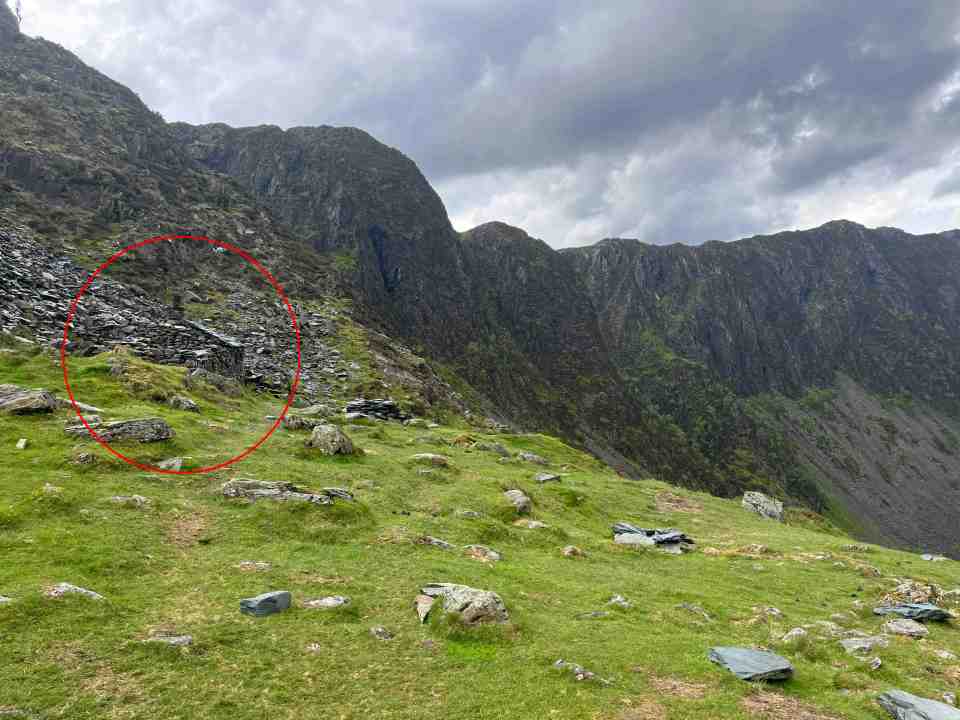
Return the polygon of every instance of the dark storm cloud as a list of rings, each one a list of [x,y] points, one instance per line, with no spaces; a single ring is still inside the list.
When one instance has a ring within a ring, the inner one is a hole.
[[[838,217],[925,230],[953,222],[954,207],[945,205],[960,129],[960,10],[955,0],[861,2],[636,0],[614,2],[482,0],[230,1],[91,0],[68,10],[53,0],[31,0],[24,29],[51,36],[133,88],[171,120],[282,125],[347,124],[362,127],[412,156],[439,188],[458,224],[497,218],[520,224],[557,246],[634,233],[655,242],[721,239]]]

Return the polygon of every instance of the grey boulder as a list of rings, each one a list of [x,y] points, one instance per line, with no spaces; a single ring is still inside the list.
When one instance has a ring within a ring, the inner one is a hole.
[[[334,425],[322,424],[313,428],[311,436],[306,442],[306,447],[320,450],[322,454],[329,456],[340,455],[350,455],[354,453],[354,446],[352,440],[338,427]]]
[[[544,484],[550,482],[561,482],[561,476],[556,474],[548,473],[538,473],[533,479],[539,484]]]
[[[762,493],[753,491],[749,491],[744,494],[742,501],[742,506],[746,509],[761,516],[783,522],[784,516],[783,503]]]
[[[918,622],[913,620],[900,618],[891,620],[884,624],[883,629],[892,634],[918,638],[929,636],[929,631],[925,626]]]
[[[497,593],[491,591],[473,588],[463,585],[447,583],[433,583],[421,588],[422,596],[417,596],[418,614],[425,603],[420,597],[431,598],[442,602],[444,611],[458,613],[462,622],[469,625],[493,622],[504,623],[509,620],[509,615],[503,601]],[[430,610],[428,606],[425,613],[421,614],[422,620]]]
[[[250,598],[240,600],[240,610],[242,613],[259,617],[281,612],[290,608],[292,600],[291,592],[286,591],[273,591]]]
[[[794,672],[794,668],[787,659],[773,653],[738,647],[712,647],[709,652],[708,656],[711,661],[725,668],[742,680],[751,681],[777,681],[790,679]]]
[[[515,507],[518,514],[528,514],[532,508],[532,501],[524,492],[518,489],[512,489],[504,492],[504,495],[511,504]]]
[[[960,710],[940,702],[923,698],[898,690],[891,690],[881,694],[876,701],[896,720],[960,720]]]

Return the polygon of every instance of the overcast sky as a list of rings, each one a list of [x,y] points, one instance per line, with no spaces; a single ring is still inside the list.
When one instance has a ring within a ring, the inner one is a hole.
[[[166,119],[200,123],[358,126],[412,157],[440,193],[458,230],[491,220],[507,221],[558,247],[591,243],[608,236],[633,237],[656,243],[697,243],[815,225],[839,218],[927,233],[960,226],[960,2],[912,0],[757,0],[634,0],[618,1],[474,0],[24,0],[24,32],[54,40],[134,90]]]

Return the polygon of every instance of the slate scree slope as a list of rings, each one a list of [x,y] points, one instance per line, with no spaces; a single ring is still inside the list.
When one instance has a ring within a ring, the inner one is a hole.
[[[560,251],[516,228],[494,222],[460,233],[452,227],[439,197],[411,160],[356,128],[192,126],[165,122],[130,92],[53,43],[24,36],[6,6],[0,2],[0,226],[4,244],[27,238],[86,267],[124,244],[160,233],[199,232],[247,248],[271,268],[297,302],[340,294],[350,298],[361,321],[406,343],[469,385],[502,420],[520,428],[556,433],[630,474],[651,473],[664,480],[726,496],[757,488],[846,524],[867,539],[960,556],[960,537],[953,512],[960,501],[960,232],[915,236],[890,228],[870,229],[842,220],[809,230],[722,244],[653,246],[629,239],[608,239],[589,247]],[[117,274],[160,303],[202,280],[209,257],[195,248],[156,247],[119,267]],[[0,304],[10,315],[21,308],[6,293]]]

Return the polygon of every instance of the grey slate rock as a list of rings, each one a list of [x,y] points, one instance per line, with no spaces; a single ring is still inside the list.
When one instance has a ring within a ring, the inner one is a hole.
[[[614,541],[618,544],[648,546],[662,546],[662,549],[667,549],[671,546],[678,546],[673,550],[681,552],[688,546],[695,545],[694,541],[684,533],[674,528],[660,529],[640,528],[627,523],[620,522],[613,525]]]
[[[333,596],[328,596],[304,601],[303,606],[310,609],[333,609],[345,606],[350,604],[351,598],[344,596],[337,595]]]
[[[272,591],[250,598],[240,600],[240,610],[242,613],[259,617],[281,612],[290,608],[292,599],[291,593],[287,591]]]
[[[908,619],[899,618],[891,620],[884,624],[883,629],[892,634],[918,638],[929,636],[929,630],[923,625],[916,621]]]
[[[773,653],[738,647],[715,647],[710,649],[708,656],[710,661],[722,666],[741,679],[748,681],[776,681],[789,679],[793,674],[794,668],[787,659]]]
[[[96,431],[100,438],[107,442],[122,441],[137,441],[142,443],[157,442],[172,439],[175,435],[174,431],[162,418],[145,418],[132,420],[111,422],[97,426]],[[66,428],[67,434],[83,438],[90,436],[86,428],[82,425]]]
[[[534,478],[535,481],[540,484],[544,484],[550,482],[560,482],[562,478],[558,475],[549,473],[538,473]]]
[[[891,690],[881,694],[876,701],[896,720],[960,720],[960,710],[940,702],[923,698],[898,690]]]
[[[548,460],[534,453],[525,451],[518,453],[518,458],[524,461],[539,465],[546,466],[550,464]]]
[[[60,598],[66,595],[79,595],[95,601],[103,601],[105,598],[101,595],[91,590],[67,583],[59,583],[46,591],[45,595],[50,598]]]
[[[332,504],[335,498],[353,501],[353,496],[349,492],[340,488],[326,488],[319,492],[302,489],[290,483],[284,482],[236,478],[227,482],[221,487],[221,491],[224,496],[230,498],[242,498],[252,502],[262,499],[278,501],[299,501],[322,505]]]
[[[888,647],[889,641],[885,636],[872,636],[870,637],[857,637],[840,640],[840,643],[848,654],[866,654],[872,651],[876,647]]]
[[[905,619],[915,620],[923,622],[928,621],[945,621],[950,619],[954,616],[948,611],[929,603],[906,603],[897,605],[876,607],[874,610],[874,614],[883,616],[888,615],[895,615]]]

